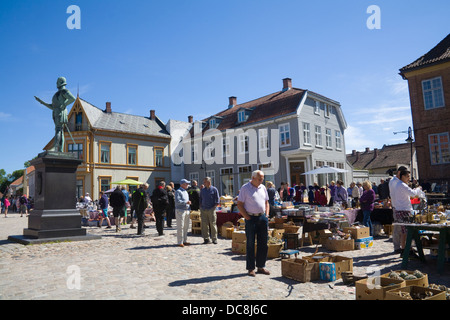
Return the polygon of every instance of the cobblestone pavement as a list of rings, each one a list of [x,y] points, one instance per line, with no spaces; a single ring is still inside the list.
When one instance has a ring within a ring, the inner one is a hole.
[[[248,277],[245,268],[245,256],[231,253],[231,240],[219,238],[218,244],[203,244],[203,239],[197,235],[190,235],[189,240],[192,245],[181,248],[176,246],[176,228],[165,229],[165,236],[157,236],[154,223],[150,223],[145,236],[136,236],[136,229],[131,229],[128,225],[123,227],[120,233],[115,233],[115,228],[109,229],[93,227],[86,227],[89,234],[99,234],[103,237],[98,240],[75,242],[58,242],[27,246],[7,241],[8,235],[23,235],[23,229],[27,227],[27,218],[11,213],[8,218],[0,217],[0,300],[34,299],[47,300],[59,299],[73,300],[134,299],[197,300],[355,300],[355,287],[342,284],[342,279],[334,282],[317,281],[301,283],[282,277],[280,259],[267,260],[267,268],[272,272],[270,276],[258,274],[254,277]],[[334,254],[353,258],[354,272],[366,271],[368,266],[379,266],[383,274],[389,270],[400,270],[401,260],[398,254],[393,254],[392,241],[387,237],[379,237],[374,241],[374,245],[371,249],[348,251]],[[447,263],[444,275],[438,276],[436,261],[428,257],[426,264],[411,259],[409,269],[418,269],[429,274],[429,282],[450,286],[450,271]],[[300,255],[311,255],[317,247],[313,246],[302,247]],[[76,281],[77,273],[80,281]]]

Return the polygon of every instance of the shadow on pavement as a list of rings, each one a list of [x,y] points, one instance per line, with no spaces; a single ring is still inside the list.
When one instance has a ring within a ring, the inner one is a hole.
[[[210,276],[206,277],[181,280],[174,281],[170,283],[169,284],[170,287],[182,286],[190,284],[192,284],[209,283],[215,281],[229,280],[231,279],[243,277],[248,277],[247,273],[243,273],[239,274],[220,276]]]

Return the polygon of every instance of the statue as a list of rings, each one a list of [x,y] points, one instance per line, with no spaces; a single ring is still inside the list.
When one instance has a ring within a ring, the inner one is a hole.
[[[64,125],[68,129],[67,125],[68,121],[68,113],[66,107],[75,101],[75,98],[69,90],[64,87],[67,85],[65,77],[61,77],[57,79],[57,85],[58,91],[54,95],[52,99],[52,103],[48,104],[42,101],[42,100],[35,96],[35,98],[38,102],[47,107],[53,111],[53,118],[55,126],[55,131],[54,144],[50,151],[63,152],[64,148]]]

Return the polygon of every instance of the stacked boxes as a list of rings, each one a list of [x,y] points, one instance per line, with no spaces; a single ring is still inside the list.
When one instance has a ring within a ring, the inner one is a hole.
[[[192,234],[201,234],[201,223],[200,212],[198,211],[191,211],[190,213],[190,217],[192,225],[191,230],[192,230]]]
[[[323,253],[319,256],[306,256],[299,259],[282,259],[281,263],[282,265],[282,276],[298,281],[303,282],[313,281],[321,279],[327,281],[334,281],[341,278],[342,271],[353,271],[353,259],[339,256],[335,256]]]
[[[370,228],[368,227],[347,227],[342,230],[346,233],[349,233],[351,236],[355,241],[355,245],[354,249],[364,249],[371,248],[373,245],[373,238],[370,234]]]

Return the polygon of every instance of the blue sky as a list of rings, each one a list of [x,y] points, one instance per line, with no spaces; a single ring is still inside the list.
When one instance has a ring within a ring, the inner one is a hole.
[[[35,95],[49,102],[56,89],[56,80],[60,75],[67,78],[69,88],[75,95],[79,87],[80,97],[102,109],[109,100],[114,111],[148,116],[151,108],[165,122],[171,119],[186,121],[189,114],[198,120],[226,108],[229,96],[237,96],[238,104],[281,90],[283,77],[291,77],[294,87],[311,90],[340,102],[348,125],[345,135],[347,152],[403,142],[408,136],[392,132],[406,130],[412,125],[407,83],[398,74],[398,70],[427,52],[450,32],[450,2],[446,0],[416,1],[408,0],[325,0],[313,1],[291,0],[175,0],[169,1],[125,0],[57,0],[0,0],[0,128],[3,138],[0,165],[8,173],[23,167],[23,163],[37,155],[53,136],[54,129],[50,110],[33,100]],[[77,5],[81,10],[81,30],[69,30],[65,22],[71,15],[66,12],[69,5]],[[378,5],[381,11],[381,29],[369,30],[365,22],[372,15],[365,11],[371,5]]]

